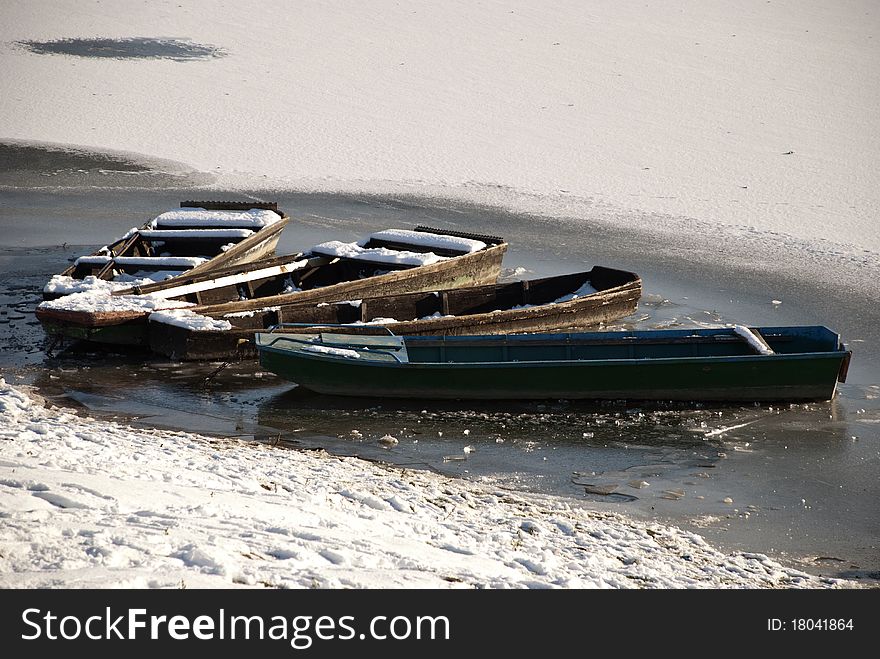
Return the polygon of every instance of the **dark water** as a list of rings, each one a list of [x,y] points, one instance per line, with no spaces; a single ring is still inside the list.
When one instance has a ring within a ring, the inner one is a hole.
[[[180,164],[158,159],[146,160],[122,153],[94,153],[77,147],[43,146],[38,148],[24,143],[8,141],[0,143],[0,187],[5,198],[4,203],[16,203],[15,190],[79,188],[80,192],[96,186],[107,188],[157,188],[165,190],[178,187],[189,188],[211,184],[213,177],[209,174],[200,173]],[[100,227],[117,217],[114,209],[92,210],[83,220],[97,222]],[[25,239],[26,234],[9,239]]]
[[[476,479],[490,479],[504,486],[564,494],[594,506],[693,528],[723,549],[763,552],[813,573],[868,578],[880,577],[880,516],[876,504],[880,489],[880,339],[875,288],[824,274],[820,264],[800,276],[749,266],[761,256],[752,244],[738,253],[706,236],[687,236],[676,242],[587,220],[561,221],[416,199],[259,192],[220,193],[216,190],[0,187],[0,367],[8,381],[34,383],[44,395],[102,416],[136,419],[138,423],[277,441]],[[425,224],[503,235],[512,245],[504,263],[514,276],[538,276],[574,271],[601,264],[634,270],[644,277],[645,295],[636,314],[618,324],[622,327],[691,327],[704,323],[825,324],[840,332],[855,353],[849,379],[833,402],[788,406],[711,406],[595,404],[559,401],[540,403],[440,403],[338,398],[308,394],[261,371],[255,363],[182,365],[140,353],[111,355],[73,350],[51,352],[32,314],[43,283],[71,259],[188,198],[224,198],[273,200],[295,218],[282,237],[280,251],[295,251],[327,239],[351,240],[377,229]],[[388,450],[377,441],[390,433],[399,443]]]
[[[222,57],[227,54],[223,49],[215,46],[195,43],[180,39],[133,37],[131,38],[70,38],[47,41],[21,41],[16,44],[36,54],[45,55],[65,55],[93,58],[133,59],[168,59],[176,61],[201,60]]]

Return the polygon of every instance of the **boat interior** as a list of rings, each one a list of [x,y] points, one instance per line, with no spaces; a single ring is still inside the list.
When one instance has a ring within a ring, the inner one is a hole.
[[[216,281],[226,274],[223,270],[213,271],[211,279],[201,277],[205,285],[196,287],[199,291],[189,291],[184,295],[174,295],[174,289],[167,290],[168,296],[200,305],[220,304],[237,300],[251,300],[299,291],[311,290],[349,281],[353,281],[387,273],[417,267],[418,263],[407,263],[373,260],[367,255],[350,258],[327,255],[321,252],[320,245],[294,259],[280,256],[277,262],[289,264],[298,258],[302,263],[295,269],[288,267],[283,271],[269,272],[266,264],[253,264],[249,267],[233,269],[240,275],[240,280],[221,285],[209,285],[212,280]],[[393,250],[417,253],[437,252],[427,244],[416,242],[408,243],[396,242]],[[450,236],[469,238],[475,234],[452,232],[424,227],[417,227],[416,231],[427,235]],[[479,236],[488,240],[487,245],[501,244],[503,240],[497,237]],[[253,277],[258,268],[267,268],[265,276]],[[370,237],[362,243],[369,246],[374,239]],[[458,252],[454,255],[461,255],[465,252]],[[256,317],[261,312],[253,312]]]
[[[614,332],[437,337],[429,336],[394,337],[392,328],[386,328],[387,336],[355,336],[332,333],[306,334],[260,333],[257,340],[258,346],[299,352],[315,345],[357,351],[361,360],[419,363],[488,363],[524,361],[571,361],[725,357],[753,356],[757,354],[749,342],[729,328],[685,330],[655,330],[632,332]],[[767,342],[776,354],[835,353],[845,350],[837,334],[822,326],[750,328]]]
[[[266,210],[275,212],[281,219],[285,217],[274,202],[205,202],[185,201],[180,204],[181,211],[218,211],[216,222],[194,221],[187,223],[185,215],[175,221],[165,220],[162,215],[92,255],[80,257],[61,274],[77,279],[93,276],[103,279],[111,279],[120,274],[149,278],[152,273],[161,272],[173,275],[181,273],[219,255],[253,235],[260,229],[253,221],[242,219],[240,211],[251,210]],[[223,211],[229,211],[229,217],[222,217]]]
[[[443,316],[464,316],[545,305],[600,291],[605,291],[639,281],[636,274],[597,266],[589,271],[532,280],[463,288],[407,294],[323,304],[308,303],[284,305],[277,308],[256,311],[248,315],[228,314],[216,317],[228,320],[236,329],[261,329],[289,322],[324,324],[358,324],[351,328],[360,331],[370,331],[362,323],[381,324],[382,320],[410,321]]]

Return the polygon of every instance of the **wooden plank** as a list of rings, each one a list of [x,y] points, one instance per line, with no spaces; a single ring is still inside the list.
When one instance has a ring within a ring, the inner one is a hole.
[[[433,233],[443,235],[481,241],[490,245],[495,245],[504,243],[504,239],[500,237],[482,234],[444,229],[439,229],[421,225],[414,228],[414,231],[420,232]]]
[[[284,213],[278,211],[277,202],[254,202],[250,201],[246,202],[224,201],[195,201],[190,200],[180,202],[180,208],[202,208],[206,210],[240,210],[261,209],[274,211],[284,218]]]
[[[463,285],[483,285],[497,278],[503,256],[507,249],[506,243],[437,263],[399,270],[380,275],[359,278],[356,272],[352,273],[353,279],[330,281],[320,287],[294,293],[282,293],[245,301],[234,301],[203,309],[192,309],[198,313],[219,314],[249,310],[265,306],[275,306],[295,302],[332,302],[369,296],[378,297],[396,294],[435,290]]]
[[[136,232],[120,244],[119,241],[110,246],[109,250],[111,257],[121,256],[126,254],[130,250],[140,241],[140,235]],[[116,265],[112,257],[98,272],[95,276],[99,279],[107,279],[109,274],[112,272]],[[116,249],[119,244],[118,252]]]

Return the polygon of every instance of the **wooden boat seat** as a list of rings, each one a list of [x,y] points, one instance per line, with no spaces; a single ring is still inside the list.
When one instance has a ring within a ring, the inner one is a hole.
[[[285,217],[274,202],[269,203],[257,202],[235,202],[187,201],[181,202],[179,211],[171,211],[161,214],[154,219],[147,228],[154,229],[195,230],[218,229],[247,229],[255,231],[270,225]],[[242,213],[249,211],[266,211],[249,218]]]
[[[264,346],[286,347],[302,351],[308,351],[313,350],[317,352],[338,350],[353,351],[372,361],[385,361],[403,364],[409,361],[406,344],[400,336],[354,336],[345,334],[327,333],[320,333],[315,336],[269,332],[265,334],[257,334],[255,339],[259,345]]]
[[[145,239],[150,241],[183,240],[202,240],[210,238],[242,239],[254,234],[254,230],[246,228],[225,228],[171,229],[144,229],[139,231],[140,236]]]
[[[440,230],[430,230],[424,226],[414,231],[397,229],[384,230],[371,234],[366,242],[360,244],[365,248],[383,248],[398,251],[404,251],[420,253],[433,253],[442,257],[453,257],[482,250],[492,243],[482,240],[474,235]]]
[[[123,256],[95,255],[81,257],[77,259],[75,266],[91,266],[95,269],[102,271],[107,270],[120,270],[128,272],[140,271],[184,271],[206,262],[209,258],[200,256],[190,257],[179,256],[173,257],[149,256]]]
[[[251,229],[243,228],[220,228],[176,229],[143,229],[138,232],[141,239],[140,252],[150,255],[154,252],[164,252],[178,256],[190,256],[215,255],[223,253],[231,247],[254,235],[256,231]],[[125,255],[133,255],[131,250]]]
[[[238,222],[232,219],[225,219],[210,223],[201,223],[195,222],[189,223],[177,221],[173,223],[158,221],[152,222],[146,230],[175,230],[196,231],[225,229],[234,230],[240,230],[244,229],[256,231],[264,227],[253,223],[254,222],[244,221]]]

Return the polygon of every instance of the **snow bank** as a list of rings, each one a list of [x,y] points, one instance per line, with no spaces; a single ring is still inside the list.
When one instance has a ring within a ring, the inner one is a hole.
[[[424,253],[401,250],[393,250],[385,248],[365,248],[355,243],[346,243],[338,241],[329,241],[310,248],[312,253],[329,256],[374,262],[417,266],[428,265],[448,259],[448,257],[442,257],[430,252]]]
[[[816,578],[782,566],[759,553],[720,554],[697,535],[671,527],[638,522],[613,514],[590,512],[563,498],[517,494],[482,483],[449,479],[432,473],[394,469],[372,463],[233,439],[215,439],[179,432],[140,429],[80,417],[61,409],[46,409],[25,391],[0,381],[0,511],[0,588],[99,587],[399,587],[530,588],[827,587],[853,584]]]
[[[453,236],[424,232],[394,229],[390,229],[372,233],[369,238],[359,243],[360,247],[364,245],[371,239],[381,240],[420,246],[457,251],[464,253],[471,253],[487,248],[486,243],[476,240]]]

